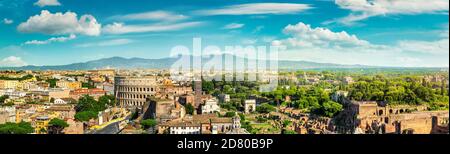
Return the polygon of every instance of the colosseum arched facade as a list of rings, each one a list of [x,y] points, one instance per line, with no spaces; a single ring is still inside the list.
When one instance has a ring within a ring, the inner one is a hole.
[[[148,77],[115,77],[115,94],[117,99],[120,106],[125,107],[142,107],[145,103],[147,98],[151,96],[154,96],[159,90],[158,81],[159,83],[159,78],[155,76],[152,76]]]

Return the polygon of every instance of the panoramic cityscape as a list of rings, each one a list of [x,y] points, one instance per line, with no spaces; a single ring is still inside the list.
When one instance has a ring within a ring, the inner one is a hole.
[[[287,0],[275,1],[267,0],[255,1],[243,0],[185,1],[181,0],[144,2],[135,0],[125,2],[101,0],[83,3],[66,0],[0,0],[0,134],[449,134],[449,0],[323,0],[317,1]]]

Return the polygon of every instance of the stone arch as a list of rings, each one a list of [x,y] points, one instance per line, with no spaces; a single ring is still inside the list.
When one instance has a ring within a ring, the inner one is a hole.
[[[404,111],[405,110],[401,109],[400,108],[399,113],[403,113]]]
[[[383,110],[379,110],[378,113],[379,115],[383,115]]]
[[[389,111],[389,114],[392,114],[393,112],[393,110],[391,108]]]

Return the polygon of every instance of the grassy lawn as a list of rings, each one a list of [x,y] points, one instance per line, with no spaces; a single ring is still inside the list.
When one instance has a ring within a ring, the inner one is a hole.
[[[251,124],[254,132],[255,130],[256,132],[256,134],[279,134],[280,132],[280,130],[279,129],[272,126],[271,124],[267,123],[253,123]]]

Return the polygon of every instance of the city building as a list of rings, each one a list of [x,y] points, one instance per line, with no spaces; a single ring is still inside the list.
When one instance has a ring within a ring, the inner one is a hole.
[[[69,97],[73,99],[77,100],[81,97],[85,95],[87,95],[93,97],[94,97],[94,99],[98,100],[99,97],[106,95],[106,91],[105,91],[101,89],[93,88],[95,89],[79,89],[72,91],[70,91]]]
[[[99,89],[102,89],[106,91],[108,95],[114,95],[114,85],[110,83],[106,82],[102,82],[104,83],[94,83],[95,87]]]
[[[46,91],[48,98],[49,101],[52,98],[56,99],[57,98],[69,98],[70,96],[70,90],[67,89],[53,88]]]
[[[225,117],[219,117],[215,114],[204,114],[200,115],[185,116],[187,117],[180,119],[174,120],[162,123],[163,124],[158,125],[158,133],[161,134],[233,134],[233,132],[237,134],[241,133],[243,134],[247,131],[241,130],[240,125],[240,119],[236,117],[231,118]]]
[[[0,95],[3,95],[10,96],[8,97],[12,99],[17,98],[22,98],[26,96],[27,94],[27,93],[22,91],[18,91],[14,89],[7,89],[5,90],[0,90]]]
[[[205,104],[203,104],[201,108],[201,112],[202,114],[213,113],[218,112],[220,111],[220,107],[219,107],[217,99],[213,98],[210,99],[205,102]]]
[[[45,108],[45,112],[50,113],[58,113],[58,118],[61,119],[74,119],[75,113],[76,115],[75,106],[73,105],[57,104],[53,104],[55,105],[52,105],[46,109]]]
[[[32,126],[34,127],[35,131],[34,133],[37,134],[46,134],[48,129],[48,123],[50,122],[51,118],[49,116],[43,115],[42,116],[38,116],[34,118],[32,122]]]
[[[226,134],[250,134],[246,129],[242,128],[241,129],[241,125],[240,120],[241,122],[240,116],[236,115],[236,116],[232,118],[232,123],[233,121],[232,128],[230,131],[226,132]]]
[[[77,101],[71,98],[58,98],[56,99],[55,99],[53,103],[56,104],[68,104],[76,102]]]
[[[22,85],[22,83],[17,80],[0,80],[0,87],[1,85],[0,89],[22,89],[20,88]]]
[[[103,69],[101,70],[89,70],[88,72],[92,74],[100,75],[105,76],[111,76],[111,77],[115,75],[115,70],[113,69]]]
[[[82,87],[82,83],[81,82],[73,81],[57,81],[56,84],[57,87],[62,88],[73,90],[80,89]]]
[[[170,134],[201,134],[201,125],[197,123],[189,122],[178,122],[176,123],[171,123],[169,127],[169,130]]]
[[[77,76],[76,79],[76,81],[81,82],[88,82],[88,78],[87,78],[83,76]]]
[[[7,123],[5,122],[10,122],[15,123],[16,121],[16,110],[15,106],[1,106],[0,109],[0,124]]]

